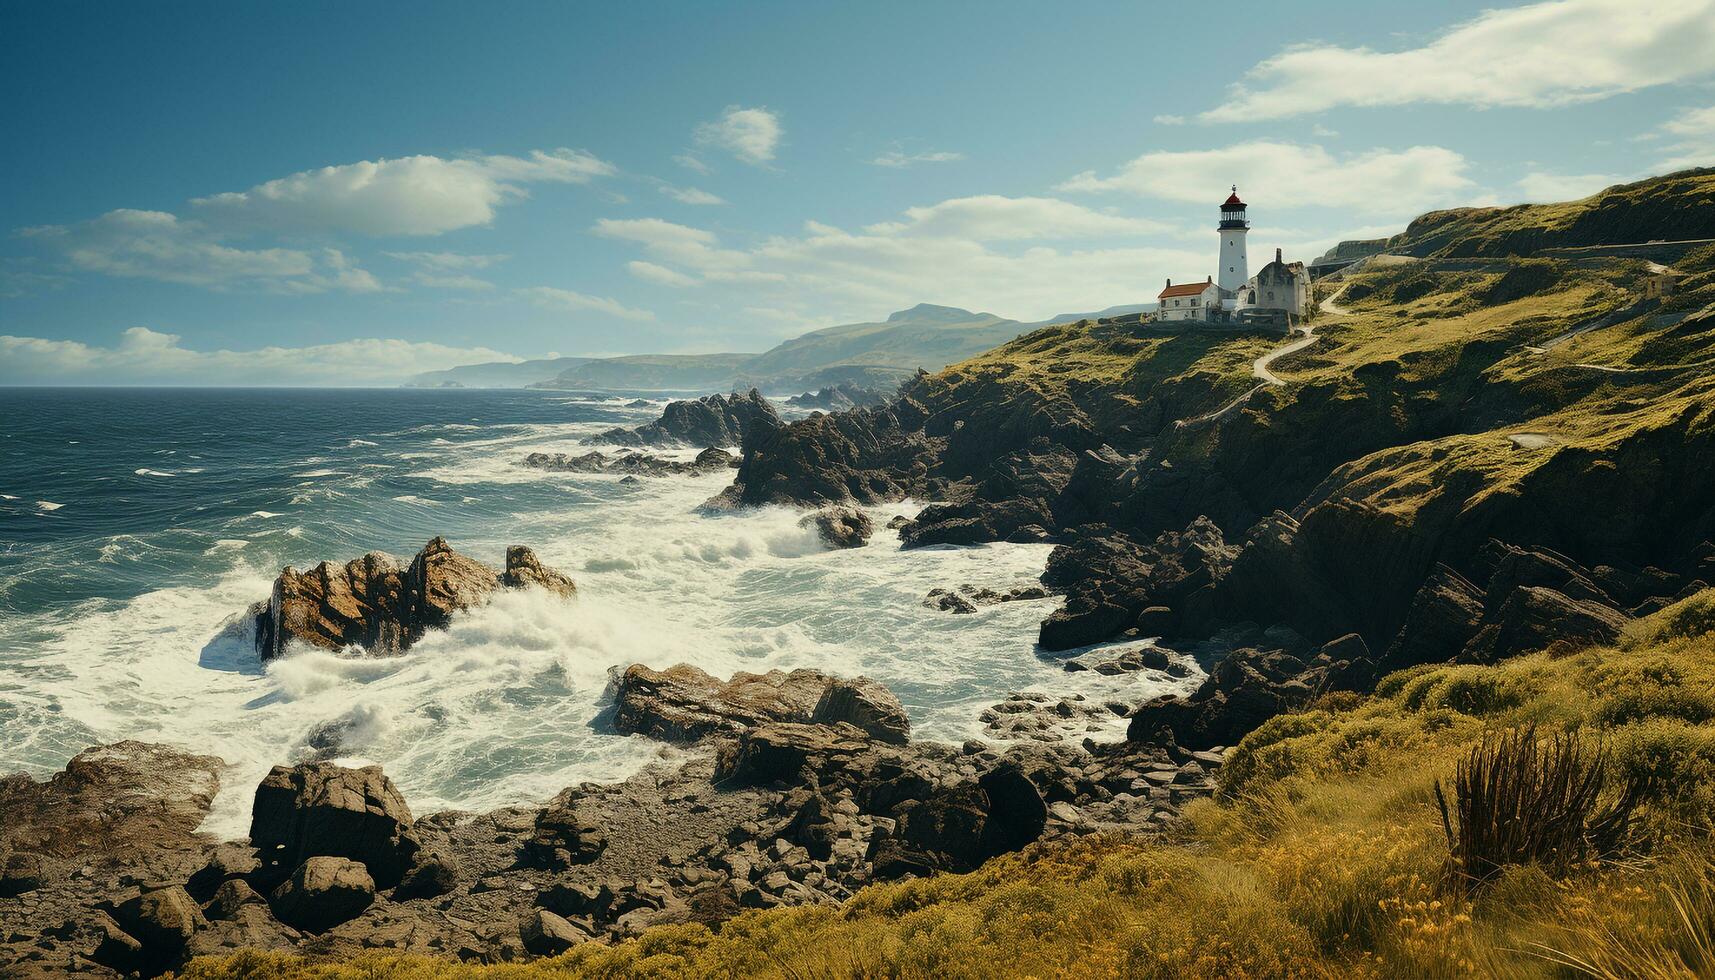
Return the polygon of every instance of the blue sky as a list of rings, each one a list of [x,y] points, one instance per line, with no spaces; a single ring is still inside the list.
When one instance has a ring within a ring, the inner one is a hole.
[[[1023,319],[1152,299],[1163,278],[1197,279],[1213,270],[1215,207],[1235,181],[1251,206],[1253,260],[1278,248],[1305,260],[1341,237],[1386,234],[1435,206],[1572,198],[1617,181],[1715,159],[1715,0],[1568,0],[1491,10],[1480,3],[1327,2],[1208,5],[1136,3],[110,4],[11,2],[0,7],[0,382],[392,383],[417,370],[523,355],[759,350],[818,325],[874,319],[921,301],[958,305]]]

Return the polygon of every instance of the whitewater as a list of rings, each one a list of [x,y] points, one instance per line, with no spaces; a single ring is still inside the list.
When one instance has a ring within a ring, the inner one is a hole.
[[[805,667],[881,680],[902,699],[919,738],[959,742],[985,736],[977,714],[1015,690],[1137,703],[1157,693],[1187,692],[1200,678],[1070,671],[1034,649],[1037,625],[1058,599],[1004,603],[957,616],[923,606],[927,591],[967,583],[1002,590],[1036,580],[1051,546],[1017,543],[902,550],[885,521],[920,509],[910,501],[871,509],[879,529],[868,548],[829,551],[788,507],[711,516],[698,507],[731,481],[731,474],[623,482],[617,476],[544,472],[519,465],[528,452],[575,452],[596,431],[653,420],[662,407],[627,408],[627,400],[520,391],[85,391],[0,391],[0,634],[0,769],[47,777],[84,747],[131,737],[219,756],[230,765],[206,829],[231,837],[246,833],[251,791],[268,768],[334,745],[342,763],[381,763],[419,813],[541,801],[574,782],[616,780],[681,750],[606,727],[613,667],[691,663],[714,674]],[[266,595],[277,571],[382,550],[407,558],[437,533],[468,555],[498,565],[507,544],[526,544],[578,583],[578,598],[563,602],[538,591],[503,592],[398,657],[377,658],[304,650],[262,666],[244,611]],[[1119,738],[1122,718],[1097,736]]]

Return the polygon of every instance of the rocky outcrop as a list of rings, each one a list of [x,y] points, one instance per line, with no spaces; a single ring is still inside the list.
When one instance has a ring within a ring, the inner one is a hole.
[[[1226,545],[1221,530],[1206,518],[1197,518],[1181,532],[1164,532],[1146,546],[1108,527],[1084,527],[1074,542],[1059,546],[1050,554],[1042,579],[1047,586],[1067,591],[1067,603],[1043,621],[1038,641],[1045,650],[1055,651],[1090,645],[1133,630],[1136,635],[1161,635],[1174,632],[1184,611],[1205,609],[1215,585],[1226,577],[1240,549]]]
[[[788,408],[819,410],[825,412],[842,411],[854,408],[874,408],[886,405],[892,397],[889,393],[848,383],[838,383],[815,392],[806,392],[786,399],[783,404]]]
[[[907,396],[882,410],[858,410],[818,415],[771,429],[757,428],[743,447],[743,457],[734,485],[710,502],[718,508],[779,504],[803,506],[852,503],[868,505],[917,496],[945,499],[951,484],[931,476],[947,443],[920,431],[927,410]]]
[[[339,567],[327,561],[303,572],[287,566],[276,580],[269,599],[253,608],[255,644],[263,661],[283,655],[290,641],[334,651],[357,645],[373,656],[401,653],[431,629],[445,628],[455,612],[483,604],[497,588],[539,587],[567,599],[576,593],[571,579],[542,565],[527,546],[509,546],[504,570],[498,570],[453,550],[443,537],[435,537],[403,569],[394,557],[375,551]]]
[[[768,428],[780,425],[779,413],[754,387],[747,393],[718,394],[691,401],[675,401],[668,404],[659,420],[633,429],[615,428],[593,437],[592,442],[626,446],[669,446],[718,447],[742,445],[748,432],[759,427]]]
[[[874,529],[873,521],[861,510],[852,506],[828,505],[800,519],[799,526],[814,528],[823,542],[835,549],[847,549],[865,546]]]
[[[712,447],[705,449],[689,462],[624,449],[611,456],[598,451],[577,454],[533,452],[522,461],[525,466],[549,471],[614,474],[625,476],[649,476],[702,475],[730,470],[738,466],[738,458],[723,449]]]
[[[381,888],[393,887],[413,866],[421,849],[407,804],[379,766],[351,769],[327,763],[309,763],[291,767],[276,766],[256,789],[249,840],[261,859],[258,876],[277,879],[296,873],[299,866],[314,857],[337,857],[360,863]]]
[[[901,704],[885,687],[863,677],[846,680],[808,669],[760,674],[740,672],[723,682],[695,667],[682,664],[658,671],[639,664],[628,667],[617,679],[614,724],[618,730],[675,742],[690,742],[718,733],[737,733],[768,722],[848,722],[875,740],[905,742],[910,726]]]
[[[347,921],[362,912],[375,899],[375,883],[363,864],[340,857],[318,856],[308,858],[273,892],[270,903],[275,915],[283,922],[296,928],[312,932],[321,932]]]

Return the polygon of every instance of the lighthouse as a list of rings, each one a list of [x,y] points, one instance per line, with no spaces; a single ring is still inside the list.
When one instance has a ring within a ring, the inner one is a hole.
[[[1249,278],[1246,240],[1249,227],[1244,202],[1237,196],[1235,184],[1231,194],[1221,206],[1221,217],[1218,227],[1221,242],[1219,267],[1216,279],[1224,302],[1232,296],[1230,308],[1237,308],[1239,291],[1246,285]]]

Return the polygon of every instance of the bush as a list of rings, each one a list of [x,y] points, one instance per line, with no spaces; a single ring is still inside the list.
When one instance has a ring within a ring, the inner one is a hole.
[[[1512,865],[1535,864],[1561,872],[1592,857],[1613,853],[1625,837],[1641,795],[1641,783],[1628,781],[1615,799],[1602,802],[1609,781],[1606,751],[1598,747],[1592,755],[1576,732],[1561,732],[1540,740],[1534,724],[1488,736],[1460,761],[1454,778],[1454,805],[1450,807],[1438,780],[1434,787],[1451,856],[1452,882],[1466,892]]]

